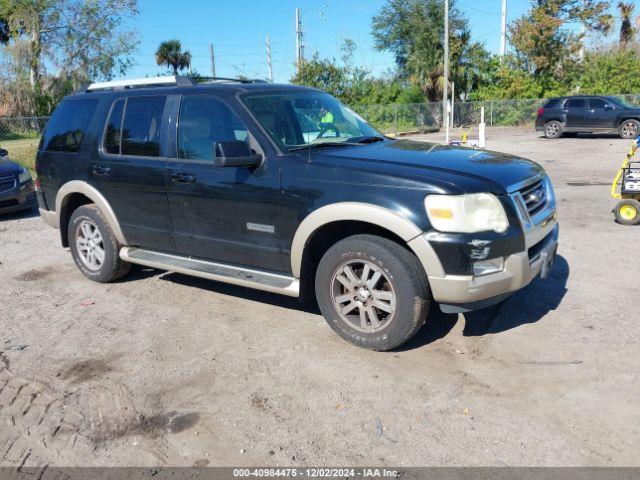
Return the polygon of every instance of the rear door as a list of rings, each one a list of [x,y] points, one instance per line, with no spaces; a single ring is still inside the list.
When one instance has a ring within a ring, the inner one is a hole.
[[[575,98],[570,98],[565,101],[564,110],[567,119],[566,126],[570,129],[582,130],[586,124],[586,117],[588,116],[587,103],[587,99],[582,97]]]
[[[167,95],[148,95],[123,97],[115,100],[111,106],[98,156],[89,164],[89,176],[99,187],[114,211],[125,236],[130,244],[152,249],[166,251],[175,251],[175,245],[173,241],[171,220],[166,193],[166,153],[168,132],[167,121]]]
[[[600,98],[589,98],[589,114],[586,120],[586,126],[597,129],[612,129],[616,128],[617,113],[612,104],[604,99]]]
[[[239,116],[228,101],[214,94],[183,95],[179,108],[175,154],[167,166],[168,196],[173,221],[175,242],[180,253],[201,258],[283,272],[284,264],[279,219],[280,185],[277,159],[274,154],[262,148],[249,133],[245,122]],[[253,150],[263,154],[263,164],[257,168],[237,167],[218,167],[213,163],[214,142],[246,140]]]

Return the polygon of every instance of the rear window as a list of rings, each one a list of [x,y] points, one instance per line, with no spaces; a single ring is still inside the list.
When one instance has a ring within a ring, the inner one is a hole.
[[[87,99],[83,100],[65,101],[59,105],[48,122],[40,145],[41,150],[67,152],[77,152],[87,131],[88,126],[94,112],[98,103],[98,99]]]
[[[565,104],[565,108],[586,108],[586,99],[582,98],[575,98],[571,99],[568,99],[566,103]]]
[[[544,103],[544,108],[556,108],[558,105],[561,99],[557,98],[552,98],[554,99],[550,99],[545,105]]]

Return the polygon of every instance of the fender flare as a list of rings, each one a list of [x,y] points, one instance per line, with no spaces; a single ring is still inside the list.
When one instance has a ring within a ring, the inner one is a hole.
[[[117,240],[120,244],[125,246],[128,244],[113,210],[108,202],[102,194],[94,187],[84,181],[74,180],[66,183],[60,187],[56,196],[56,211],[58,215],[57,223],[60,228],[61,214],[70,196],[75,193],[79,193],[87,197],[95,203],[104,215]]]
[[[341,202],[324,206],[314,211],[307,216],[298,227],[294,236],[291,249],[291,268],[294,277],[300,278],[304,251],[309,240],[318,229],[325,225],[339,221],[356,221],[369,223],[381,227],[394,233],[404,240],[408,246],[418,258],[426,273],[431,276],[444,276],[444,271],[436,253],[423,235],[423,231],[412,222],[395,211],[380,206],[359,202]]]

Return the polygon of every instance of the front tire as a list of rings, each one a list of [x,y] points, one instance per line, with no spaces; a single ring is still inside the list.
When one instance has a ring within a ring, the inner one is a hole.
[[[386,351],[401,345],[413,337],[424,323],[431,304],[430,292],[425,272],[413,254],[399,244],[383,237],[364,234],[349,237],[336,243],[324,254],[317,269],[315,283],[317,300],[324,318],[332,329],[345,340],[359,347],[379,351]]]
[[[623,139],[635,139],[638,135],[640,131],[640,123],[636,120],[626,120],[621,123],[619,130],[619,136]]]
[[[614,215],[617,222],[623,225],[633,226],[640,224],[640,202],[633,199],[626,199],[618,202],[614,210]]]
[[[545,124],[544,129],[545,137],[549,139],[556,139],[562,136],[562,124],[558,121],[550,121]]]
[[[131,265],[121,260],[119,256],[120,246],[117,241],[114,234],[100,209],[94,204],[82,206],[75,210],[71,216],[68,229],[69,246],[74,260],[77,266],[84,275],[91,280],[102,283],[107,283],[122,277],[129,272]]]

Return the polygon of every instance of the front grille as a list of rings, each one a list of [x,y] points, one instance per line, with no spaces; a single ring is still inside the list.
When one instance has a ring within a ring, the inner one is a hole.
[[[544,179],[542,179],[524,188],[519,191],[529,216],[533,216],[544,208],[547,204],[548,199],[547,196],[547,190]]]
[[[10,177],[4,176],[6,177],[0,177],[0,193],[3,193],[11,190],[15,188],[16,184],[16,179],[12,176],[8,176]]]

